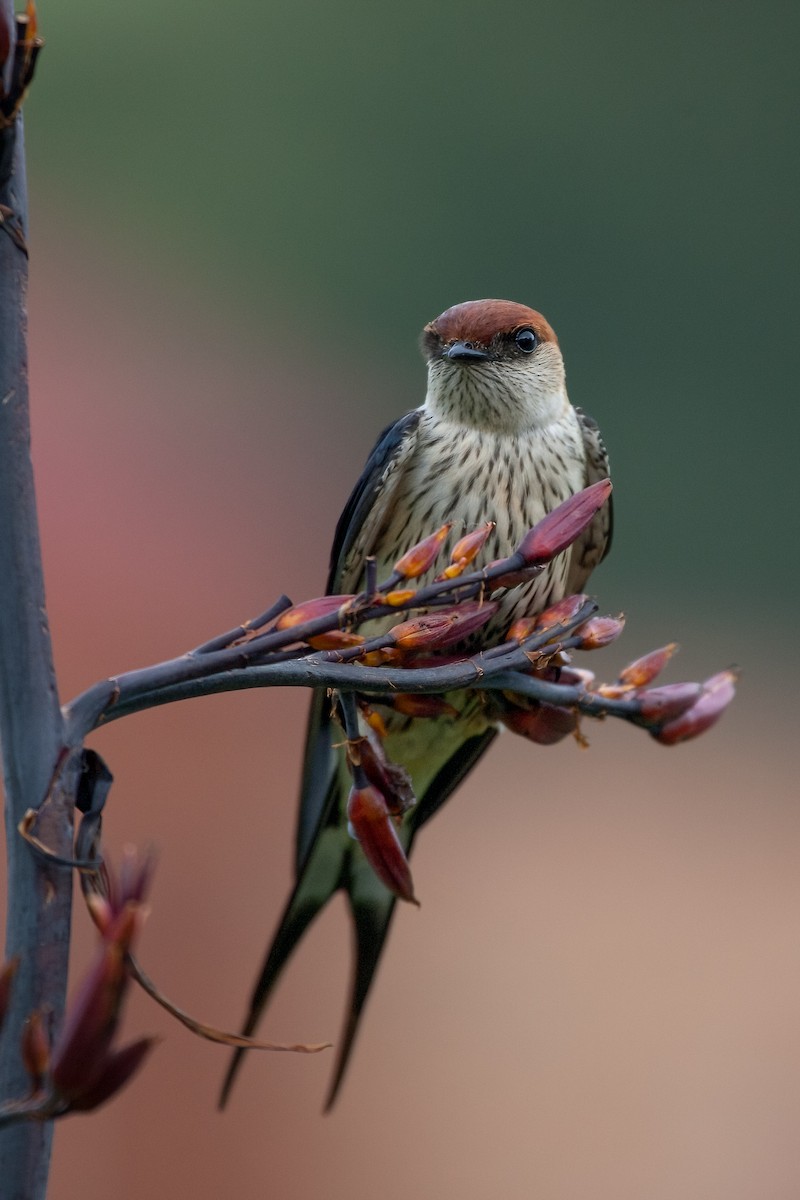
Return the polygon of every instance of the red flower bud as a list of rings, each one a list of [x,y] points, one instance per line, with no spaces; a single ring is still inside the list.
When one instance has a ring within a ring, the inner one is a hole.
[[[538,703],[532,707],[509,707],[502,715],[503,724],[513,732],[541,745],[555,744],[576,730],[577,726],[577,713],[571,709],[546,703]]]
[[[399,575],[406,578],[417,578],[426,572],[432,565],[440,553],[442,544],[452,527],[452,522],[449,522],[405,553],[394,566],[394,571]]]
[[[429,649],[449,646],[464,639],[487,623],[497,610],[498,606],[494,601],[466,602],[454,607],[433,610],[401,623],[388,631],[388,635],[395,644],[405,649]]]
[[[363,788],[351,788],[347,809],[347,815],[351,830],[364,852],[366,858],[376,875],[387,888],[401,899],[418,905],[414,894],[413,883],[407,858],[400,841],[383,795],[373,786],[369,784]]]
[[[527,565],[546,563],[570,546],[584,530],[607,501],[612,489],[611,481],[605,478],[566,500],[534,526],[521,541],[516,552]]]
[[[362,768],[368,780],[383,796],[388,812],[393,816],[401,816],[416,804],[411,778],[406,768],[389,760],[380,742],[374,738],[365,737],[358,740],[355,760]],[[349,742],[347,751],[353,744]]]
[[[53,1085],[60,1095],[70,1101],[79,1096],[85,1088],[92,1084],[106,1058],[116,1025],[126,981],[124,954],[116,943],[104,941],[93,966],[68,1011],[62,1031],[53,1050],[52,1069]]]
[[[536,619],[535,624],[536,631],[544,631],[554,626],[568,623],[577,615],[587,602],[588,597],[584,594],[573,594],[563,598],[543,611]],[[582,628],[586,628],[585,624]]]
[[[654,723],[663,723],[672,720],[688,710],[694,705],[703,693],[703,686],[697,683],[681,682],[656,687],[639,692],[636,698],[639,704],[641,714],[645,719]]]
[[[125,1086],[142,1064],[157,1040],[152,1037],[143,1037],[125,1047],[107,1054],[92,1084],[86,1088],[70,1102],[70,1110],[87,1112],[96,1108],[109,1099]]]
[[[598,616],[592,618],[577,631],[580,638],[579,648],[583,650],[593,650],[607,646],[617,639],[623,631],[625,623],[624,617],[615,618],[607,616]]]
[[[735,696],[736,673],[730,669],[717,674],[704,682],[702,695],[690,709],[652,733],[656,740],[665,745],[673,745],[701,734],[716,722]]]
[[[618,683],[624,687],[638,688],[645,687],[659,675],[678,648],[677,643],[671,643],[666,646],[651,652],[637,659],[624,668],[620,673]]]
[[[288,629],[320,618],[330,616],[355,598],[351,594],[319,597],[289,608],[278,618],[275,628],[279,630]]]
[[[8,58],[10,47],[10,37],[8,24],[4,14],[0,12],[0,68],[4,65]]]

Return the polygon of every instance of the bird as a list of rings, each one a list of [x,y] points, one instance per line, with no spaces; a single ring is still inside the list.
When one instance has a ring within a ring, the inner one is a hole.
[[[336,524],[326,594],[356,593],[364,586],[366,556],[374,556],[379,580],[387,577],[400,557],[441,524],[453,524],[443,549],[482,523],[494,522],[475,567],[510,554],[528,529],[572,495],[609,475],[608,456],[596,422],[568,400],[563,358],[555,332],[542,313],[513,301],[486,299],[458,303],[424,326],[420,346],[428,365],[425,402],[392,423],[380,435]],[[243,1032],[251,1035],[291,954],[311,922],[340,888],[345,891],[353,921],[355,957],[349,1005],[326,1105],[329,1111],[339,1093],[362,1013],[388,933],[397,897],[378,879],[347,827],[348,778],[340,729],[332,721],[329,698],[320,688],[312,694],[305,750],[295,854],[296,880],[253,990]],[[416,834],[471,771],[496,736],[497,726],[473,692],[449,693],[449,713],[436,717],[391,719],[386,740],[387,757],[407,770],[417,803],[403,818],[398,837],[408,853]],[[581,592],[590,574],[610,548],[612,517],[610,498],[577,541],[531,581],[502,593],[490,626],[481,633],[502,635],[518,617],[539,612],[567,595]],[[224,1106],[241,1063],[243,1050],[234,1051],[219,1100]]]

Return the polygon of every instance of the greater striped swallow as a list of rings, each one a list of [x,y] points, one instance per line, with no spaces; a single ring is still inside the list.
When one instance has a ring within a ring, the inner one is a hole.
[[[568,400],[563,359],[555,333],[543,315],[521,304],[500,300],[478,300],[455,305],[425,327],[421,345],[429,370],[425,402],[383,430],[336,526],[327,585],[328,594],[355,593],[363,587],[366,556],[376,557],[379,580],[388,576],[399,557],[443,523],[453,522],[449,545],[484,522],[495,522],[477,566],[510,554],[528,529],[570,496],[609,474],[607,453],[596,423]],[[355,965],[349,1008],[326,1107],[332,1105],[340,1088],[362,1011],[386,938],[397,898],[377,878],[347,828],[346,807],[350,783],[341,746],[341,731],[333,724],[326,693],[317,690],[312,699],[305,751],[295,857],[296,883],[282,915],[251,998],[244,1032],[251,1035],[287,960],[310,923],[339,888],[346,892],[355,930]],[[404,818],[399,837],[408,852],[419,828],[440,808],[493,741],[498,728],[472,693],[453,693],[457,714],[391,721],[385,745],[389,759],[409,770],[417,803]],[[609,550],[612,514],[609,500],[578,540],[532,581],[504,593],[490,630],[500,637],[517,617],[541,611],[567,594],[581,592],[590,573]],[[224,1082],[222,1104],[227,1097],[242,1057],[237,1049]]]

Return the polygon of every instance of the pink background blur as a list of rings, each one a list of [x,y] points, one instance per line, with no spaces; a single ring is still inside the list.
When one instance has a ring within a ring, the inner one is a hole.
[[[341,1100],[331,1117],[319,1113],[333,1057],[251,1056],[225,1115],[214,1109],[226,1053],[194,1039],[138,995],[125,1018],[125,1033],[159,1032],[165,1040],[126,1092],[95,1117],[67,1119],[56,1132],[52,1200],[132,1200],[143,1195],[260,1198],[544,1197],[548,1200],[790,1199],[800,1191],[797,1131],[800,1114],[800,814],[795,795],[793,732],[786,704],[754,659],[737,704],[719,728],[696,743],[668,752],[629,728],[591,727],[588,752],[568,742],[547,751],[506,735],[418,844],[413,869],[423,909],[400,911]],[[290,337],[265,340],[224,324],[182,281],[153,295],[131,260],[82,240],[65,249],[42,213],[30,304],[34,441],[50,615],[63,699],[104,675],[171,655],[257,611],[284,588],[298,599],[319,590],[332,523],[375,431],[341,426],[329,369],[311,361],[298,373]],[[234,1027],[287,888],[305,696],[255,692],[188,703],[119,722],[93,741],[116,775],[105,827],[108,846],[156,844],[160,863],[140,957],[170,996],[206,1021]],[[287,1040],[337,1039],[350,950],[344,909],[337,901],[307,938],[262,1028],[263,1036]],[[670,677],[705,673],[739,654],[743,635],[698,606],[695,625],[636,612],[623,644],[608,653],[609,670],[656,644],[682,635],[686,647]],[[338,367],[344,391],[382,386],[350,360]],[[93,942],[80,907],[76,909],[76,970]],[[303,396],[325,393],[328,406],[309,408]]]

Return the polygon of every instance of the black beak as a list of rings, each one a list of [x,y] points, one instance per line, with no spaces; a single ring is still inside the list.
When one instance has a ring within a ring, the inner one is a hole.
[[[491,358],[487,352],[476,348],[472,342],[466,341],[456,341],[444,350],[444,356],[450,360],[455,361],[467,362],[472,361],[487,361]]]

